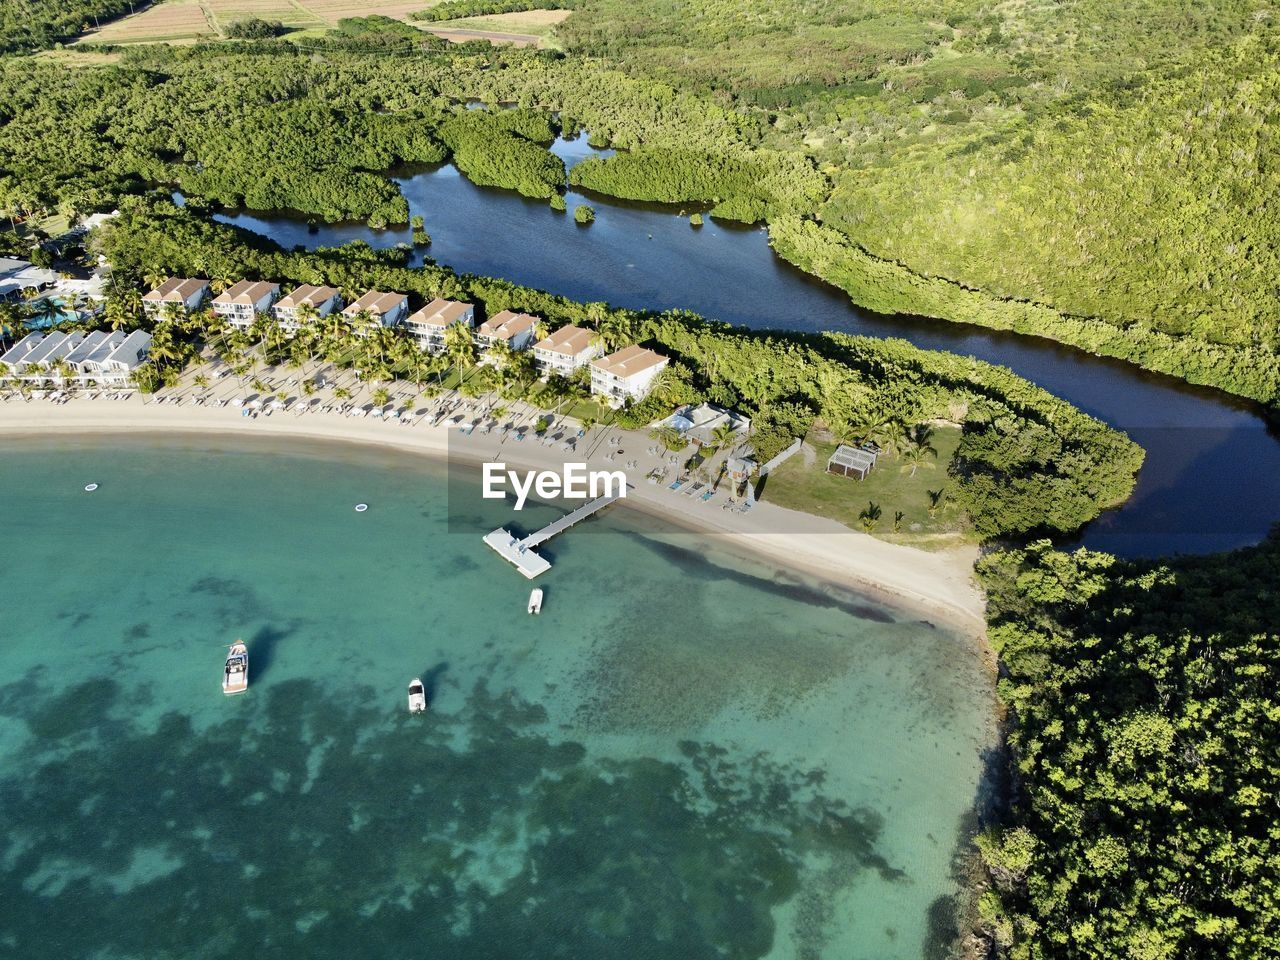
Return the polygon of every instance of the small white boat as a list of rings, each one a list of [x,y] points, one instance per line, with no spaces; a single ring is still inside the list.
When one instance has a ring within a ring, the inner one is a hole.
[[[408,689],[408,704],[410,713],[418,713],[425,712],[427,708],[427,702],[425,688],[424,684],[420,678],[415,678],[410,683]]]
[[[248,658],[246,645],[241,641],[237,640],[229,649],[224,671],[223,690],[224,694],[231,695],[242,693],[246,691],[248,686]]]
[[[528,613],[532,615],[540,613],[543,599],[543,590],[540,588],[536,588],[531,591],[528,606]]]

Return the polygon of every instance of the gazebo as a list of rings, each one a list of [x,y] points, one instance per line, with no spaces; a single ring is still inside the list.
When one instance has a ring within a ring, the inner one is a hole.
[[[840,444],[830,458],[827,465],[827,472],[846,476],[854,475],[860,480],[864,479],[874,466],[877,458],[875,453],[864,449]]]

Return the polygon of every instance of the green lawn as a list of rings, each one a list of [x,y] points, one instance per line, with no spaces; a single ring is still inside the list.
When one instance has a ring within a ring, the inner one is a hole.
[[[863,530],[859,515],[872,501],[880,506],[882,517],[872,532],[883,539],[923,546],[949,544],[966,536],[966,522],[956,507],[945,507],[930,518],[928,490],[946,489],[949,481],[946,468],[953,458],[962,436],[959,427],[936,427],[932,442],[939,456],[917,470],[914,477],[902,470],[898,459],[882,456],[866,480],[826,473],[825,466],[837,444],[809,438],[806,443],[816,450],[817,458],[807,465],[804,451],[798,453],[767,478],[761,498],[782,506],[832,518],[854,529]],[[893,530],[895,512],[904,513],[899,532]]]

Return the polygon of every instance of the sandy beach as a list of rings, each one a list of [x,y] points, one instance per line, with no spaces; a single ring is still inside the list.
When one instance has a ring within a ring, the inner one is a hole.
[[[464,433],[447,418],[441,426],[432,426],[432,415],[411,417],[411,423],[312,411],[301,414],[286,410],[249,417],[235,406],[200,406],[188,395],[183,403],[160,403],[136,395],[126,400],[76,398],[62,403],[14,398],[0,404],[0,436],[37,436],[116,433],[226,434],[371,444],[459,462],[503,461],[513,468],[537,469],[581,461],[596,469],[625,470],[632,485],[623,504],[661,516],[681,526],[718,537],[722,544],[840,585],[854,588],[973,635],[985,631],[984,600],[972,574],[977,547],[934,552],[888,543],[829,520],[760,502],[746,515],[722,509],[723,493],[707,503],[645,480],[648,470],[665,462],[664,458],[648,452],[654,443],[644,433],[597,428],[576,451],[566,453],[561,444],[543,445],[533,435],[516,442],[514,432]],[[459,408],[466,424],[478,417],[483,401],[472,401],[473,409]],[[534,412],[503,416],[528,424]],[[438,409],[440,401],[421,404],[426,409]]]

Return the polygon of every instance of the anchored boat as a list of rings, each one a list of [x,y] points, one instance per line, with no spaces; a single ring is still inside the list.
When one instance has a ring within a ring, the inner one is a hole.
[[[411,681],[408,690],[408,698],[409,712],[414,713],[426,712],[427,707],[427,703],[424,683],[420,678],[416,678]]]
[[[229,649],[224,671],[223,690],[224,694],[231,695],[246,692],[248,685],[248,658],[246,645],[241,641],[237,640]]]
[[[543,590],[540,588],[536,588],[531,591],[528,606],[528,613],[532,615],[540,613],[543,599]]]

